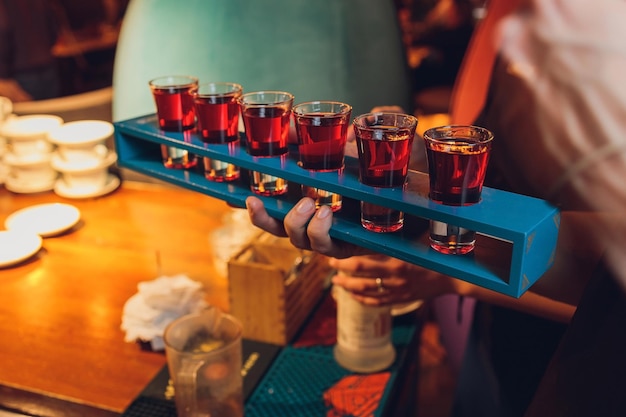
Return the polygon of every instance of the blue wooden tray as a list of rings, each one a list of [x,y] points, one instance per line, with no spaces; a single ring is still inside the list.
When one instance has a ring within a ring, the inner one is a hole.
[[[344,172],[315,173],[299,168],[297,151],[294,147],[287,156],[278,158],[261,158],[249,156],[244,146],[208,145],[192,130],[184,133],[164,132],[158,128],[155,114],[115,123],[115,139],[119,166],[214,197],[243,208],[246,197],[252,194],[245,174],[246,170],[254,170],[281,177],[290,182],[290,193],[279,197],[262,197],[269,214],[281,220],[299,199],[299,183],[342,194],[345,206],[334,217],[331,236],[379,252],[515,297],[521,296],[553,263],[560,220],[559,210],[543,200],[486,187],[483,190],[481,203],[464,207],[446,206],[434,203],[427,198],[428,178],[425,173],[409,172],[407,187],[381,189],[361,184],[358,179],[358,160],[347,157]],[[195,154],[233,163],[245,170],[240,180],[228,183],[211,182],[197,171],[165,169],[161,162],[160,144],[184,148]],[[479,232],[474,253],[465,256],[445,255],[432,250],[424,237],[427,218],[457,225]],[[399,232],[382,234],[367,231],[360,224],[359,201],[365,201],[402,210],[407,216],[405,227]]]

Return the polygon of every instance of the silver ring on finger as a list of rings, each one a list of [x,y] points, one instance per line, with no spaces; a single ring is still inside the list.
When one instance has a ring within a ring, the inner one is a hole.
[[[386,292],[386,289],[383,284],[383,280],[381,277],[377,277],[375,280],[375,282],[377,287],[377,291],[380,293]]]

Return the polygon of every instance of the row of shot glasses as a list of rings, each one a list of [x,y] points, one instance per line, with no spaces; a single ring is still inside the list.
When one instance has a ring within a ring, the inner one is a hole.
[[[167,76],[154,79],[149,82],[156,105],[159,127],[165,131],[185,132],[194,129],[205,143],[239,146],[239,119],[241,115],[246,137],[246,151],[253,157],[285,157],[288,153],[290,122],[293,117],[298,140],[299,166],[309,171],[341,173],[344,168],[344,156],[352,109],[349,104],[333,101],[313,101],[294,105],[294,95],[281,91],[261,91],[244,93],[242,86],[236,83],[215,82],[200,84],[197,78],[186,76]],[[461,206],[479,203],[493,135],[485,129],[474,126],[446,126],[427,130],[423,135],[429,164],[430,198],[436,203]],[[359,115],[351,122],[355,133],[359,165],[359,181],[370,187],[405,189],[412,147],[418,121],[416,117],[407,114],[382,112]],[[474,250],[475,233],[460,227],[431,220],[431,247],[442,253],[464,254]],[[404,213],[398,210],[361,201],[361,224],[365,229],[375,232],[396,232],[404,226]],[[286,179],[253,170],[250,174],[250,187],[253,193],[264,196],[279,196],[289,191]],[[203,156],[202,161],[205,178],[214,181],[233,181],[240,178],[239,166]],[[190,168],[196,165],[195,156],[183,149],[162,145],[163,164],[168,168]],[[338,194],[302,184],[302,195],[313,198],[318,206],[327,205],[335,212],[342,208],[342,197]]]
[[[187,131],[195,128],[201,139],[207,144],[227,144],[231,146],[239,146],[239,114],[242,119],[246,136],[246,151],[252,156],[261,158],[286,156],[289,151],[289,132],[292,113],[295,121],[299,143],[300,166],[307,170],[325,172],[342,171],[344,164],[344,152],[352,108],[348,104],[330,101],[317,101],[293,105],[294,97],[291,93],[279,91],[263,91],[244,93],[241,84],[220,82],[199,84],[197,78],[185,76],[167,76],[149,81],[156,105],[159,127],[166,131]],[[266,196],[284,195],[288,190],[288,183],[285,179],[254,170],[250,175],[251,180],[250,187],[255,194]],[[206,178],[215,181],[233,181],[240,178],[240,169],[233,164],[204,157],[203,164]],[[163,145],[162,152],[164,165],[168,168],[192,168],[197,162],[194,156],[185,150]],[[341,210],[341,195],[302,185],[302,195],[313,197],[319,205],[326,204],[334,211]]]

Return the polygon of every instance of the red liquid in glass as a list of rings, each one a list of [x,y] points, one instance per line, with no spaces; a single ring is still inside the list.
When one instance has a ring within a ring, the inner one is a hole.
[[[243,114],[243,118],[247,139],[248,153],[253,156],[267,157],[285,155],[288,151],[288,140],[290,116],[290,111],[280,107],[255,107],[246,109]]]
[[[487,146],[469,151],[467,143],[474,140],[464,138],[462,143],[455,144],[455,138],[444,144],[428,144],[427,150],[430,178],[430,198],[434,201],[448,205],[469,205],[479,203],[488,162],[489,155]]]
[[[333,116],[329,114],[320,113],[318,117],[308,118],[300,117],[297,126],[297,131],[299,139],[299,151],[302,168],[318,171],[334,171],[342,168],[344,161],[344,154],[347,131],[347,121],[345,115]]]
[[[153,89],[153,95],[157,109],[158,122],[161,129],[168,131],[182,131],[195,127],[195,110],[193,98],[191,94],[191,87],[173,88],[159,88]]]
[[[370,203],[362,202],[361,205],[361,221],[363,226],[368,230],[379,233],[395,232],[403,227],[404,219],[404,213],[401,211]]]
[[[406,180],[413,139],[413,135],[409,130],[398,129],[394,127],[390,127],[388,131],[383,133],[385,140],[377,139],[373,137],[371,132],[365,131],[359,133],[358,142],[359,161],[360,167],[360,181],[364,184],[371,186],[382,187],[395,187],[404,185]]]
[[[197,125],[198,131],[205,142],[212,143],[226,143],[238,140],[239,105],[237,103],[235,97],[196,97],[195,101],[197,116]]]

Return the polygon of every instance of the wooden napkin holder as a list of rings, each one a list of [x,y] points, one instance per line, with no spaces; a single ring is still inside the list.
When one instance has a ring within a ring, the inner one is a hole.
[[[323,295],[324,286],[331,271],[325,256],[309,251],[302,251],[292,246],[288,239],[262,233],[260,237],[245,247],[228,262],[230,313],[243,323],[243,337],[253,340],[280,345],[287,345],[294,337]]]

